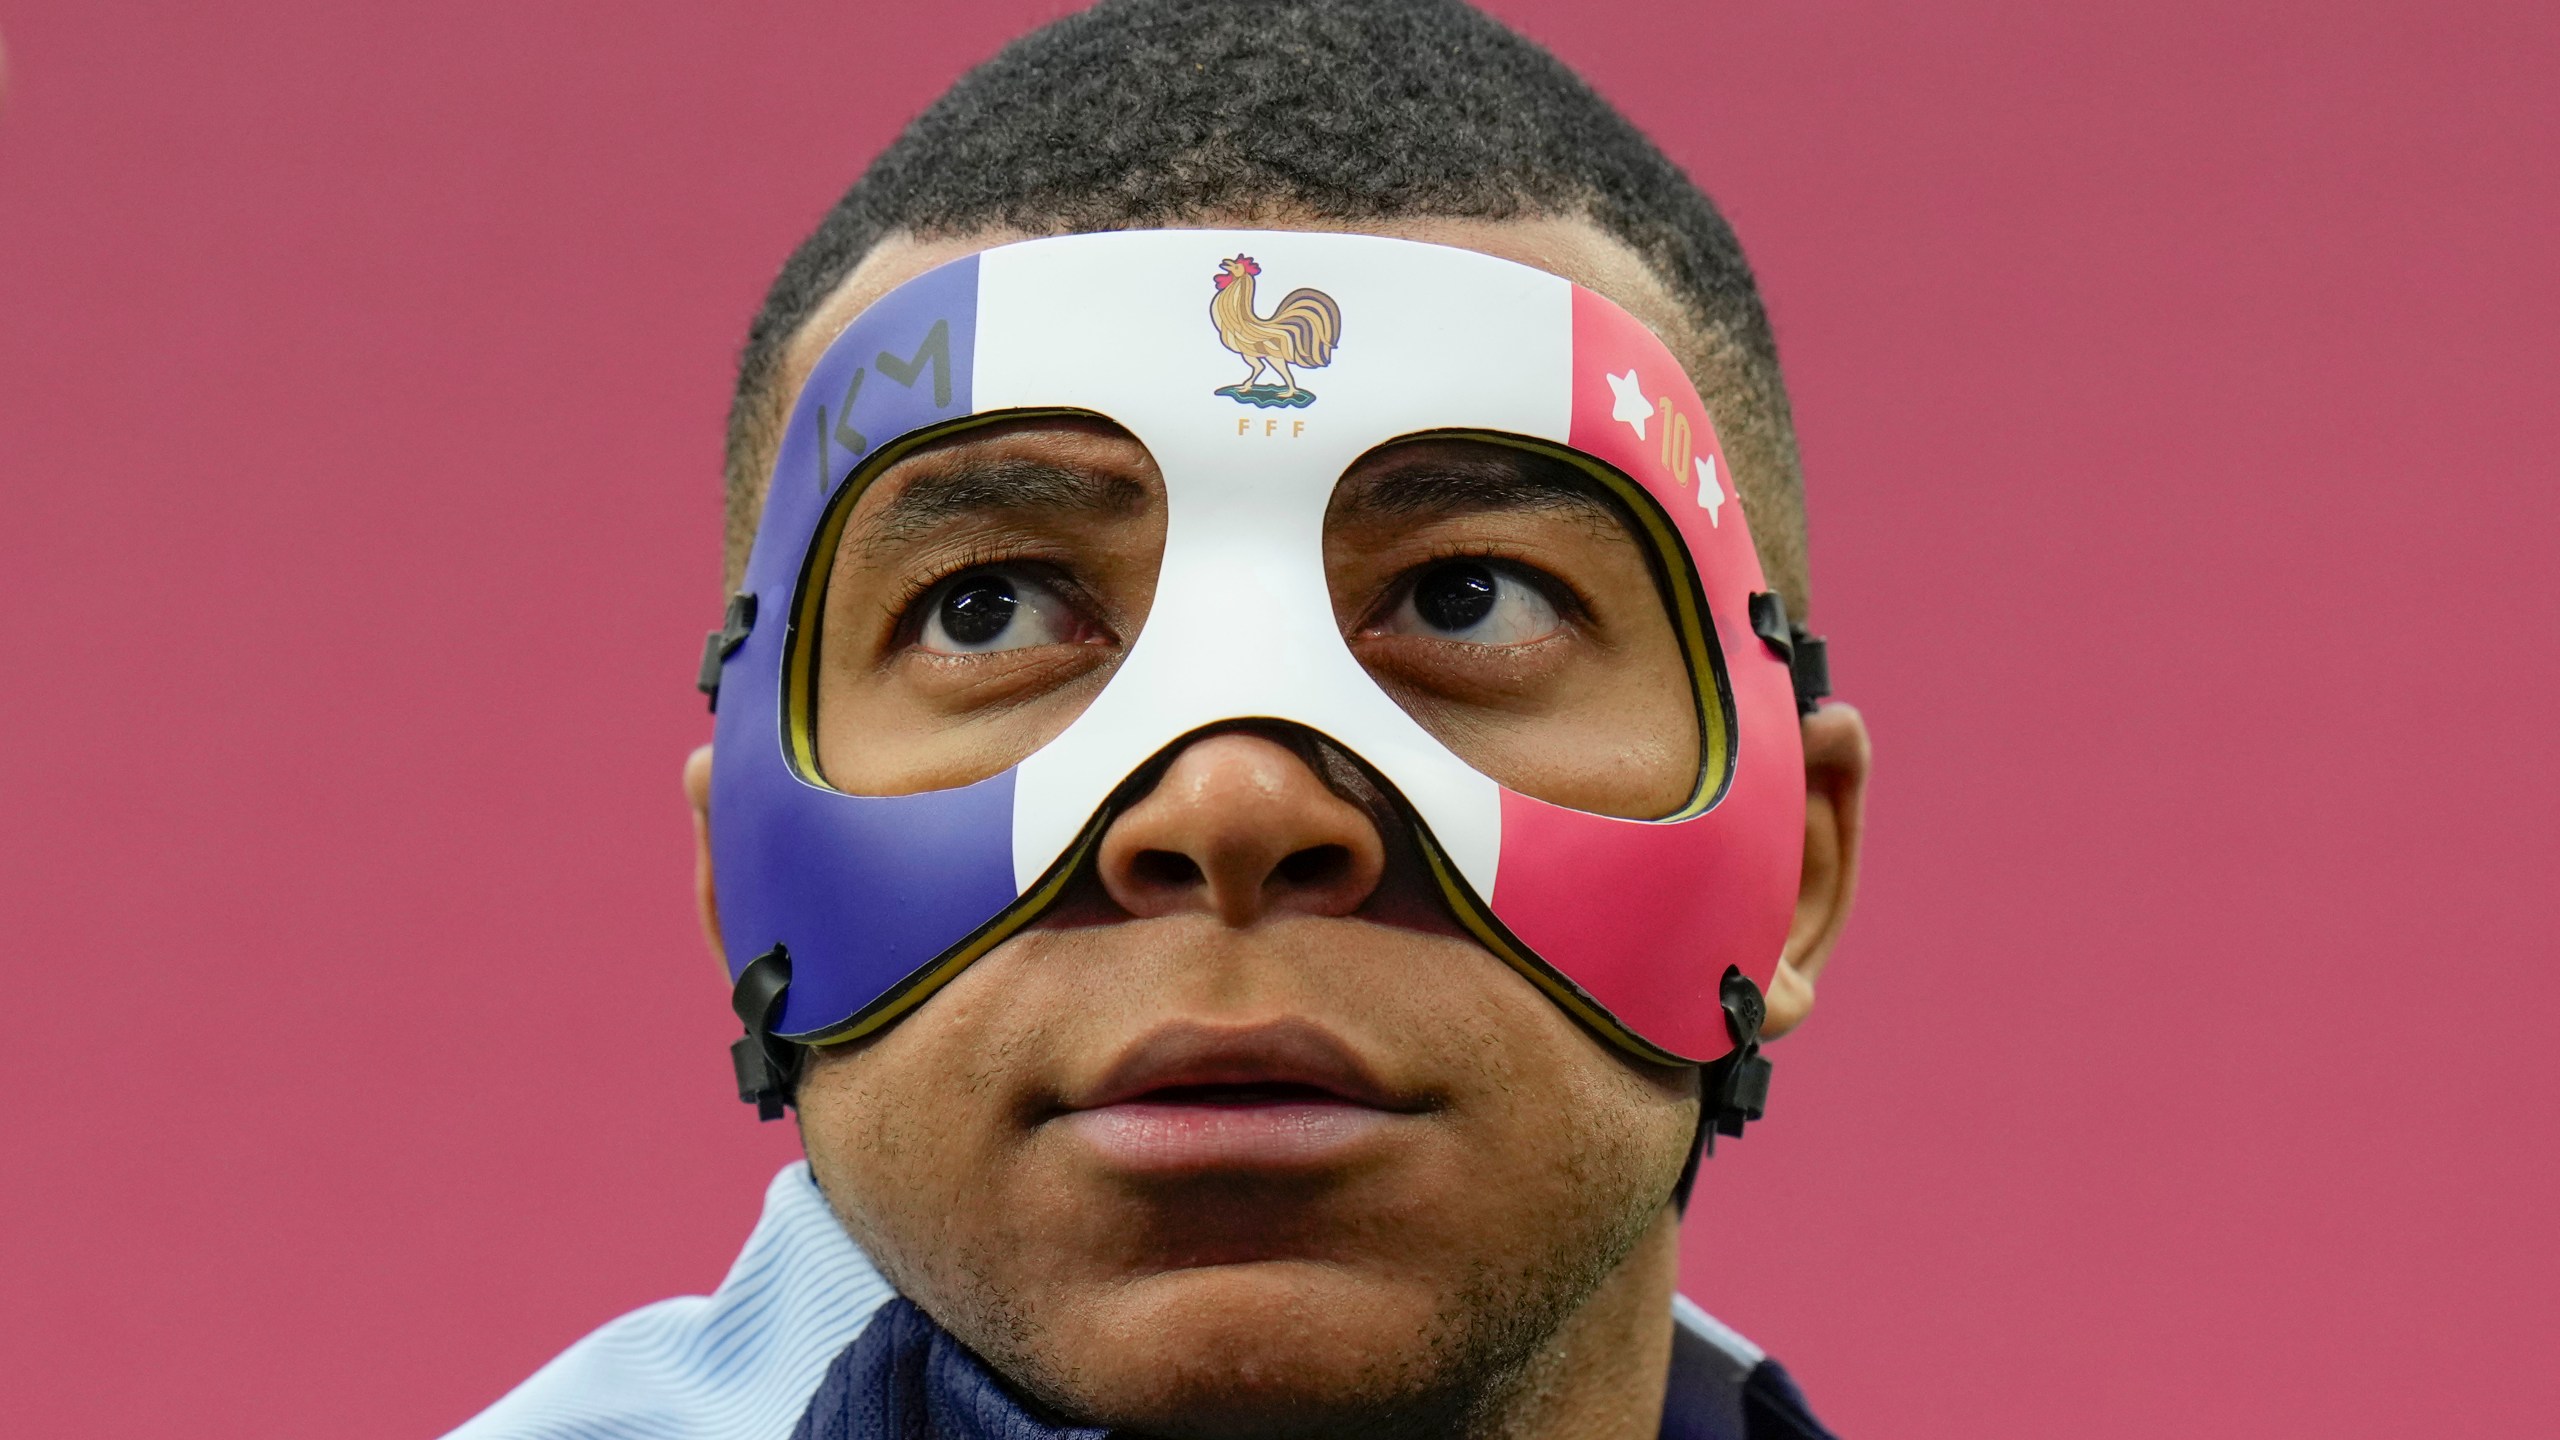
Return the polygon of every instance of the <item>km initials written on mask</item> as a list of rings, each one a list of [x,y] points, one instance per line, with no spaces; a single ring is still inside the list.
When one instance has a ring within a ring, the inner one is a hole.
[[[947,409],[953,402],[948,319],[936,321],[913,354],[904,358],[883,349],[872,362],[879,372],[901,386],[913,388],[929,368],[932,376],[934,405],[938,409]],[[833,461],[829,440],[850,452],[851,460],[859,461],[872,447],[866,435],[850,426],[849,417],[870,367],[857,367],[848,381],[831,423],[829,407],[822,402],[817,409],[817,483],[822,494],[832,480]]]

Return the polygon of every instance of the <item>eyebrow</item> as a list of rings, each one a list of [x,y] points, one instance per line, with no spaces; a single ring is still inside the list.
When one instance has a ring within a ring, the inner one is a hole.
[[[1571,511],[1596,520],[1618,523],[1617,505],[1593,481],[1564,464],[1526,452],[1507,452],[1484,445],[1458,455],[1428,454],[1389,460],[1379,473],[1347,476],[1334,502],[1335,520],[1430,517],[1497,511]]]
[[[995,512],[1041,511],[1129,514],[1145,506],[1146,487],[1129,478],[1020,458],[965,461],[915,478],[858,524],[854,541],[867,556],[875,557],[955,519]]]

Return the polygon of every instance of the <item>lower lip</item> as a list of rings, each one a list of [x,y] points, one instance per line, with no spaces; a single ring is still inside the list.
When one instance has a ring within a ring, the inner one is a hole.
[[[1156,1103],[1137,1101],[1072,1112],[1057,1120],[1115,1170],[1162,1175],[1237,1170],[1309,1170],[1346,1162],[1412,1116],[1345,1102],[1286,1101],[1227,1105]]]

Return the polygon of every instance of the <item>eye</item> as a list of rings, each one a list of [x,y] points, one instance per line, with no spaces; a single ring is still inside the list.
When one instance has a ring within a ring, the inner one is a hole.
[[[1519,645],[1540,639],[1557,629],[1562,622],[1554,603],[1535,585],[1505,567],[1478,560],[1454,560],[1435,564],[1421,571],[1392,612],[1375,629],[1380,632],[1418,635],[1487,646]]]
[[[1051,585],[1022,570],[1010,567],[983,567],[962,572],[934,586],[925,597],[916,641],[923,650],[954,654],[988,653],[1081,641],[1087,628],[1073,606]]]

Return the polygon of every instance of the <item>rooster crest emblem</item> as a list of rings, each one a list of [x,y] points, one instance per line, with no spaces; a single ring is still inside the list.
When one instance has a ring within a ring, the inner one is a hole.
[[[1250,364],[1246,378],[1213,392],[1256,407],[1305,407],[1318,397],[1298,385],[1292,370],[1326,367],[1341,334],[1339,305],[1325,292],[1303,287],[1289,292],[1267,318],[1256,313],[1255,284],[1261,268],[1252,257],[1240,254],[1220,262],[1209,313],[1221,343]],[[1266,370],[1276,377],[1276,384],[1263,380]]]

